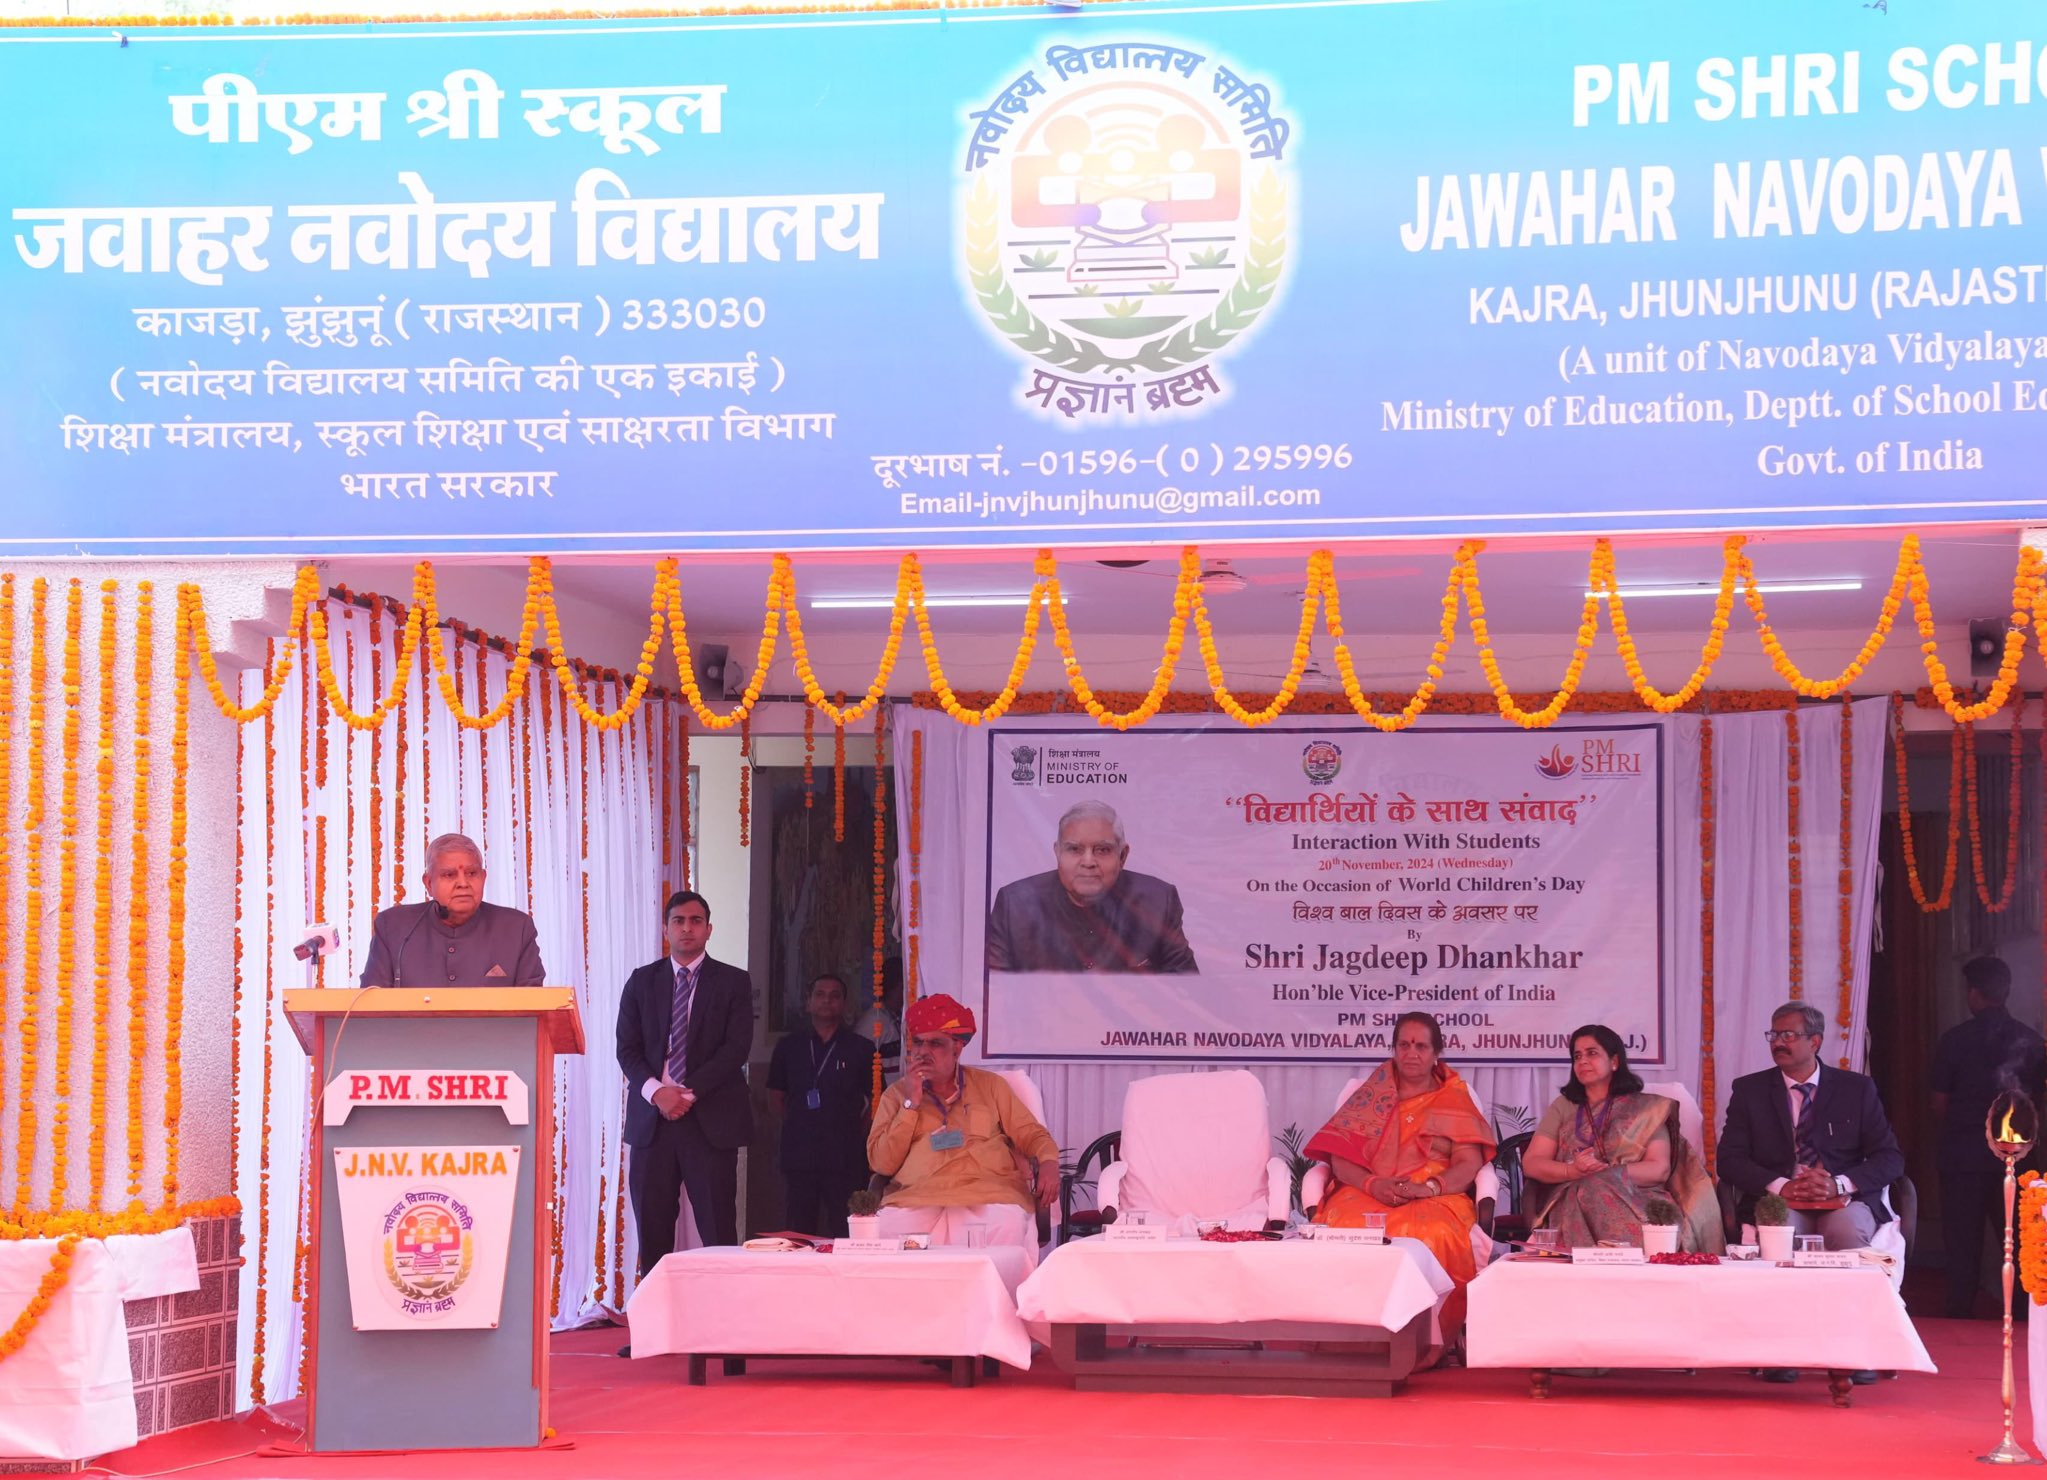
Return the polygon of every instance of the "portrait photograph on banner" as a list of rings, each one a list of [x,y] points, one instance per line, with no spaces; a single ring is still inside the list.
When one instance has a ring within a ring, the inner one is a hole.
[[[1562,727],[1543,733],[1458,725],[1384,736],[1357,724],[1303,720],[1253,731],[1160,723],[1124,734],[1053,722],[1004,725],[989,732],[983,978],[988,1058],[1354,1061],[1386,1050],[1401,1012],[1434,1012],[1460,1062],[1506,1065],[1556,1060],[1572,1022],[1610,1023],[1638,1063],[1665,1058],[1666,898],[1662,850],[1667,794],[1664,727],[1657,721]]]

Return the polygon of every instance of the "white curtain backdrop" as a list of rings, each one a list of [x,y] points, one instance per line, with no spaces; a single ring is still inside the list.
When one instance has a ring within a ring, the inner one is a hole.
[[[622,1082],[612,1050],[618,996],[629,971],[661,954],[660,908],[666,892],[683,886],[693,829],[680,767],[680,704],[649,700],[620,731],[599,734],[570,711],[552,671],[535,665],[523,699],[501,725],[482,733],[460,727],[437,692],[422,706],[423,669],[415,665],[405,706],[375,736],[351,732],[318,701],[316,681],[302,660],[277,700],[273,720],[242,728],[240,1138],[237,1187],[245,1207],[238,1392],[246,1395],[257,1331],[265,1338],[264,1401],[280,1400],[298,1391],[300,1313],[295,1303],[294,1263],[302,1226],[310,1068],[281,1012],[282,991],[308,984],[305,966],[291,958],[302,924],[323,920],[342,932],[343,954],[326,965],[326,986],[357,982],[374,912],[398,900],[422,901],[425,842],[442,831],[466,832],[485,851],[488,900],[532,912],[550,984],[576,990],[587,1052],[556,1060],[562,1204],[559,1327],[615,1309],[620,1280],[629,1294],[637,1246],[629,1210],[620,1239]],[[333,602],[328,621],[336,671],[354,708],[365,711],[392,678],[398,621],[382,616],[382,684],[373,688],[370,614]],[[466,708],[477,713],[478,645],[438,634],[446,649],[461,654]],[[624,685],[590,678],[582,688],[599,712],[614,710]],[[491,700],[505,693],[508,660],[492,651],[481,658]],[[241,702],[260,696],[260,675],[243,675]],[[319,774],[320,717],[327,718],[324,784]],[[269,1084],[267,1167],[263,1128],[265,1077]],[[266,1295],[259,1325],[256,1291],[260,1275]]]
[[[1787,727],[1782,711],[1719,716],[1713,720],[1716,815],[1716,1104],[1706,1108],[1718,1124],[1732,1078],[1770,1064],[1763,1038],[1770,1012],[1788,996]],[[1887,710],[1882,698],[1854,704],[1852,828],[1852,1009],[1847,1027],[1838,1022],[1841,705],[1807,705],[1800,710],[1804,998],[1827,1013],[1830,1033],[1824,1058],[1861,1068],[1866,1057],[1865,1019]],[[899,815],[908,817],[911,734],[924,736],[920,991],[977,996],[985,849],[988,732],[925,709],[897,709],[892,742]],[[1698,1098],[1701,1066],[1699,719],[1678,715],[1663,721],[1670,738],[1664,874],[1670,1046],[1665,1067],[1644,1070],[1645,1079],[1680,1079]],[[1186,1062],[1033,1062],[1026,1066],[1040,1086],[1052,1135],[1072,1154],[1119,1125],[1124,1089],[1136,1078],[1203,1068]],[[1266,1085],[1275,1133],[1290,1124],[1319,1129],[1345,1081],[1367,1066],[1268,1064],[1255,1069]],[[1494,1113],[1511,1106],[1537,1116],[1559,1090],[1568,1068],[1561,1058],[1554,1068],[1476,1068],[1467,1075]],[[912,863],[907,846],[898,858],[898,883],[907,892]],[[1071,727],[1071,714],[1047,722]]]

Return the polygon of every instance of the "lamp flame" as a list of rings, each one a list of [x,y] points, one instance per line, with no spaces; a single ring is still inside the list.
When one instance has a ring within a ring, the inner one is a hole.
[[[2023,1136],[2014,1124],[2013,1117],[2014,1106],[2008,1103],[1997,1133],[1997,1140],[2008,1143],[2017,1143],[2023,1140]]]

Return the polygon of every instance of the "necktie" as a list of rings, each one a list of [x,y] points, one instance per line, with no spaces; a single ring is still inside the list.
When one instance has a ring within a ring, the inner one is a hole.
[[[695,970],[688,967],[677,967],[672,1003],[671,1028],[665,1066],[667,1078],[676,1084],[684,1083],[689,1018],[695,983]]]
[[[1801,1101],[1795,1124],[1795,1150],[1800,1166],[1819,1166],[1820,1158],[1812,1140],[1814,1085],[1810,1081],[1793,1086]]]

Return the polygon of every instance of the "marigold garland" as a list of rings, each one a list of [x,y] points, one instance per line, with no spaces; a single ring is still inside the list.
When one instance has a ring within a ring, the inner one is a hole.
[[[682,888],[692,888],[691,851],[696,840],[694,826],[693,775],[691,765],[691,714],[685,709],[679,717],[677,769],[679,774],[683,849],[681,859]]]
[[[63,1210],[68,1196],[70,1108],[75,974],[77,955],[77,867],[80,716],[82,612],[82,584],[76,577],[67,584],[63,658],[61,679],[64,708],[61,731],[59,838],[58,937],[56,973],[55,1053],[52,1127],[51,1210]]]
[[[739,845],[743,848],[751,846],[751,791],[752,767],[749,711],[740,721],[738,807]]]
[[[608,1184],[610,1165],[608,1141],[608,1127],[600,1126],[600,1152],[598,1162],[600,1169],[600,1181],[597,1199],[597,1222],[594,1247],[595,1274],[590,1299],[601,1304],[605,1294],[604,1262],[607,1244]]]
[[[0,574],[0,820],[12,816],[14,683],[15,578],[12,573]],[[11,1009],[11,980],[7,970],[9,910],[0,904],[0,1112],[5,1109],[6,1061]],[[11,899],[13,848],[0,847],[0,902]],[[22,1097],[28,1099],[33,1089],[24,1078]]]
[[[1055,567],[1051,550],[1039,550],[1035,563],[1035,579],[1024,614],[1021,638],[1003,687],[981,706],[972,708],[962,705],[944,674],[931,625],[918,566],[909,566],[910,576],[916,581],[914,610],[925,666],[937,704],[951,719],[969,725],[980,725],[1000,718],[1015,700],[1034,657],[1047,581],[1047,573]]]
[[[1995,914],[2005,912],[2014,898],[2019,868],[2019,822],[2021,806],[2020,783],[2023,765],[2025,695],[2018,695],[2010,718],[2006,853],[2001,887],[1993,897],[1984,863],[1981,804],[1979,799],[1977,746],[1975,725],[1968,725],[1961,745],[1966,797],[1965,814],[1974,887],[1978,898],[1987,913]]]
[[[102,581],[98,631],[95,840],[93,943],[93,1025],[90,1066],[90,1115],[88,1135],[88,1206],[95,1211],[101,1208],[105,1175],[113,907],[114,805],[113,743],[116,723],[115,690],[117,671],[117,581]]]
[[[377,861],[384,858],[384,810],[382,751],[383,729],[380,724],[370,729],[369,784],[369,857],[373,862],[368,872],[371,916],[383,908],[382,871]],[[381,602],[372,602],[368,613],[370,679],[373,691],[381,689],[383,670],[383,607]],[[395,685],[401,703],[404,684]]]
[[[1838,901],[1838,931],[1839,949],[1836,1020],[1844,1041],[1839,1067],[1851,1069],[1850,1056],[1854,964],[1853,911],[1854,886],[1853,859],[1854,806],[1853,801],[1853,697],[1846,689],[1840,694],[1839,747],[1840,783]]]
[[[1801,826],[1801,731],[1799,713],[1794,709],[1785,713],[1787,752],[1786,777],[1787,838],[1788,996],[1793,1001],[1803,1000],[1803,888]]]
[[[2043,582],[2042,552],[2031,545],[2022,545],[2011,598],[2011,610],[1998,672],[1985,698],[1979,703],[1958,704],[1939,652],[1924,565],[1915,564],[1909,588],[1921,641],[1923,663],[1936,699],[1955,723],[1975,723],[2001,710],[2016,683],[2018,663],[2025,647],[2028,628],[2037,610],[2047,615],[2047,582]],[[1918,549],[1916,536],[1907,536],[1907,543]]]
[[[419,616],[419,635],[426,651],[423,669],[433,671],[444,700],[463,729],[485,730],[504,720],[523,693],[531,665],[533,644],[537,623],[544,614],[557,658],[557,672],[565,686],[569,683],[561,667],[558,619],[552,600],[551,567],[545,557],[531,557],[518,640],[512,652],[506,690],[494,707],[474,714],[464,706],[459,689],[460,631],[454,632],[455,656],[450,659],[436,634],[442,624],[436,607],[436,589],[430,564],[423,562],[416,568],[413,609]],[[612,727],[604,718],[591,714],[585,716],[594,724]],[[659,617],[651,642],[658,644]],[[661,588],[661,576],[657,570],[657,594]]]
[[[1713,714],[1709,707],[1700,717],[1699,742],[1700,823],[1699,828],[1700,875],[1701,1046],[1701,1102],[1710,1108],[1716,1104],[1715,941],[1716,852],[1717,836]],[[1709,1108],[1702,1127],[1702,1156],[1710,1172],[1715,1165],[1717,1137],[1713,1111]]]
[[[257,1244],[253,1342],[249,1389],[251,1406],[261,1406],[268,1398],[264,1379],[267,1339],[268,1272],[270,1232],[271,1136],[274,1067],[276,868],[276,780],[275,707],[264,714],[264,831],[265,927],[261,1115],[259,1137]],[[274,639],[268,644],[270,665],[274,665],[277,644]]]
[[[845,798],[846,764],[845,729],[843,723],[834,723],[834,842],[843,843],[845,839]]]
[[[874,708],[873,858],[872,862],[873,916],[871,942],[872,997],[878,1006],[882,1003],[885,968],[886,870],[886,800],[884,752],[887,718],[885,705]],[[873,1062],[875,1075],[880,1075],[880,1056],[878,1051]],[[879,1036],[881,1013],[876,1013],[876,1031]],[[880,1090],[877,1085],[874,1095],[878,1102]]]
[[[152,777],[152,736],[154,653],[154,585],[147,580],[137,583],[135,649],[133,657],[133,784],[131,830],[127,1017],[129,1040],[127,1095],[128,1207],[140,1206],[146,1163],[144,1068],[146,1064],[150,1008],[154,995],[149,989],[150,910],[154,895],[149,803]],[[245,727],[236,725],[238,763],[237,805],[239,822],[241,795],[239,759]],[[236,949],[241,945],[241,894],[238,888],[235,933]],[[239,1122],[231,1112],[231,1138]],[[237,828],[238,861],[242,838]]]
[[[689,647],[681,600],[681,581],[673,578],[667,585],[669,634],[682,692],[692,711],[713,732],[731,728],[749,716],[760,695],[777,646],[782,612],[794,607],[794,576],[787,556],[775,555],[769,583],[763,629],[752,674],[736,708],[722,717],[705,706]]]
[[[112,1212],[83,1210],[14,1212],[0,1215],[0,1243],[37,1238],[60,1238],[71,1234],[94,1239],[162,1232],[193,1221],[235,1215],[242,1206],[232,1195],[213,1199]]]
[[[1379,713],[1359,682],[1345,634],[1333,564],[1326,569],[1324,585],[1325,624],[1334,643],[1333,653],[1346,701],[1361,718],[1385,734],[1409,728],[1434,702],[1446,659],[1453,644],[1466,576],[1481,545],[1470,541],[1458,549],[1441,600],[1438,636],[1419,687],[1391,713]]]
[[[1146,723],[1157,714],[1172,681],[1184,643],[1186,625],[1191,613],[1197,625],[1202,655],[1219,702],[1239,721],[1256,727],[1282,712],[1307,662],[1304,649],[1320,599],[1320,582],[1315,573],[1315,557],[1311,557],[1310,589],[1304,594],[1301,627],[1294,663],[1274,705],[1254,716],[1240,709],[1226,691],[1210,625],[1199,591],[1200,561],[1195,547],[1183,547],[1167,633],[1152,685],[1134,709],[1115,712],[1102,703],[1087,683],[1066,621],[1063,596],[1050,551],[1040,551],[1033,601],[1041,599],[1048,605],[1051,624],[1068,683],[1084,710],[1102,726],[1125,730]]]
[[[266,664],[262,695],[256,703],[245,707],[233,701],[219,675],[198,585],[191,583],[180,584],[177,595],[182,639],[197,650],[200,671],[216,706],[224,716],[237,723],[247,723],[264,717],[273,707],[294,669],[293,639],[306,630],[309,609],[321,590],[317,568],[307,565],[299,571],[292,590],[292,608],[281,649],[282,657]]]
[[[58,1293],[67,1282],[80,1238],[78,1234],[67,1234],[59,1239],[52,1255],[50,1268],[41,1279],[34,1294],[6,1332],[0,1334],[0,1363],[20,1351]]]
[[[231,1184],[240,1185],[240,1131],[241,1044],[245,958],[244,918],[245,900],[245,850],[244,823],[246,807],[245,727],[237,725],[235,731],[236,816],[231,961],[232,996],[230,1030],[230,1141],[229,1174]],[[131,1169],[129,1195],[132,1200],[139,1196],[142,1168],[138,1151],[141,1144],[140,1099],[131,1067],[130,1124]],[[131,1002],[131,1025],[136,1016]],[[246,1232],[239,1236],[246,1242]]]
[[[1722,653],[1740,575],[1745,536],[1733,535],[1723,542],[1723,569],[1708,634],[1694,671],[1678,689],[1665,695],[1648,681],[1628,626],[1611,545],[1605,538],[1596,542],[1593,566],[1593,590],[1605,594],[1609,623],[1633,689],[1644,704],[1659,714],[1671,714],[1685,707],[1699,694]]]
[[[188,621],[198,611],[195,587],[190,610],[181,606],[179,619],[189,630],[177,634],[174,652],[171,743],[171,810],[168,841],[166,951],[163,1054],[164,1086],[164,1171],[161,1183],[166,1204],[177,1203],[180,1177],[180,1122],[182,1110],[182,1013],[186,966],[185,948],[189,761],[189,725],[192,642]]]
[[[490,797],[489,730],[479,728],[476,733],[477,745],[477,772],[479,795],[479,834],[489,836]],[[478,633],[474,654],[475,672],[475,690],[478,704],[488,703],[488,682],[487,649]]]
[[[843,707],[843,694],[837,704],[827,699],[813,671],[793,584],[793,573],[784,589],[784,612],[795,673],[810,706],[822,712],[836,723],[856,723],[881,702],[897,661],[908,612],[913,599],[921,606],[924,601],[917,555],[906,552],[899,563],[897,584],[884,646],[874,677],[860,700],[848,708]]]
[[[1591,588],[1584,600],[1573,650],[1561,685],[1547,703],[1535,710],[1524,709],[1516,702],[1493,652],[1481,594],[1476,552],[1463,568],[1463,593],[1471,629],[1486,678],[1497,699],[1502,717],[1526,729],[1549,727],[1564,710],[1579,684],[1597,632],[1599,601],[1596,592],[1603,568],[1611,562],[1611,551],[1601,542],[1595,548],[1591,561]]]
[[[2026,1173],[2020,1184],[2017,1211],[2018,1254],[2022,1284],[2035,1305],[2047,1304],[2047,1180],[2038,1173]]]
[[[25,1212],[31,1205],[39,1119],[37,1094],[43,907],[42,866],[47,770],[46,730],[48,642],[47,619],[48,580],[39,576],[31,585],[31,640],[29,680],[27,794],[23,833],[25,907],[23,937],[23,1011],[19,1037],[20,1059],[17,1129],[15,1209]]]
[[[1951,902],[1958,866],[1958,852],[1963,776],[1963,732],[1958,724],[1951,733],[1947,832],[1942,883],[1938,896],[1929,901],[1921,880],[1914,837],[1902,694],[1893,692],[1891,702],[1891,725],[1901,846],[1910,892],[1922,913],[1946,911]]]

